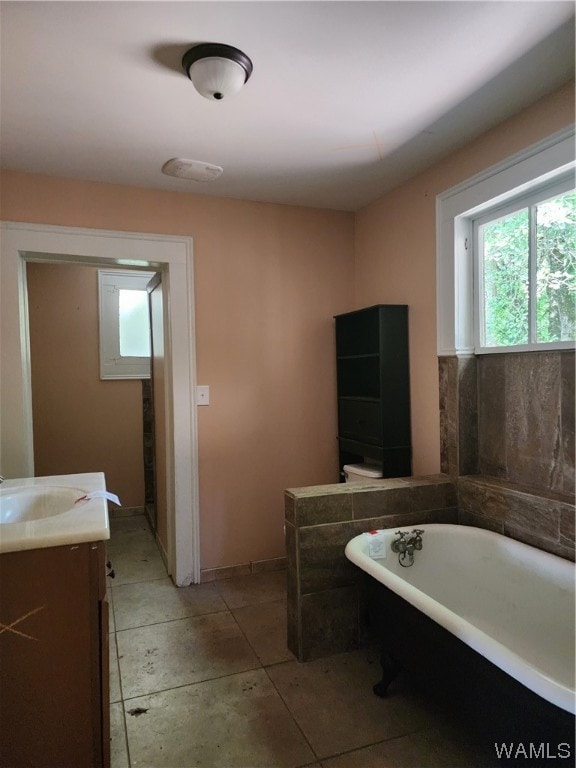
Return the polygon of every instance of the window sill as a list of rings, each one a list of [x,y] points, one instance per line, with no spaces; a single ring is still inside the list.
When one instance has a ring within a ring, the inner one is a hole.
[[[575,342],[570,341],[564,342],[520,345],[503,347],[479,347],[474,350],[475,355],[491,354],[510,353],[542,352],[555,351],[569,351],[575,349]]]

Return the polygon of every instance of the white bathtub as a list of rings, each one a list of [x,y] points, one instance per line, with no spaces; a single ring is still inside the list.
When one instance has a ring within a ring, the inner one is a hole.
[[[423,529],[423,550],[416,551],[413,567],[400,567],[397,554],[391,551],[390,543],[395,538],[396,528],[384,531],[386,557],[374,559],[368,555],[368,537],[363,533],[348,542],[345,552],[348,559],[540,697],[570,713],[575,713],[575,571],[573,563],[498,534],[473,527],[445,524],[432,524],[402,528],[409,531],[416,527]]]

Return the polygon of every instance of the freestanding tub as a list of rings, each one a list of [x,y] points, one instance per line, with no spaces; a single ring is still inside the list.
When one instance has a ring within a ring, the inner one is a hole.
[[[485,690],[486,670],[497,668],[505,689],[526,691],[529,697],[544,704],[552,721],[562,720],[572,735],[575,706],[575,574],[573,563],[493,532],[471,527],[445,524],[425,524],[417,527],[423,530],[423,549],[415,552],[413,566],[403,567],[390,545],[397,536],[395,528],[382,532],[385,557],[370,557],[369,552],[370,533],[361,534],[350,541],[345,550],[346,557],[372,577],[367,583],[372,623],[384,642],[384,657],[390,658],[392,669],[384,670],[384,689],[393,677],[395,664],[417,669],[418,676],[430,669],[435,687],[442,687],[453,676],[458,696],[468,688],[467,699],[479,701]],[[474,657],[479,660],[482,672],[474,677],[471,670]],[[500,692],[485,694],[488,702],[502,696]],[[519,706],[526,712],[526,704],[517,705],[510,703],[508,708]],[[411,658],[419,653],[423,658],[418,661]]]

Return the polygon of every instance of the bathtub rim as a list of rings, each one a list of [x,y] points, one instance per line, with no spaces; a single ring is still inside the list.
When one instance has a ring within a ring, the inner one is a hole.
[[[576,693],[574,689],[550,677],[512,650],[442,604],[385,567],[367,554],[368,540],[362,532],[350,540],[345,548],[345,556],[366,573],[390,589],[428,617],[446,629],[468,646],[532,691],[550,703],[572,714],[576,714]],[[411,530],[416,527],[429,531],[458,530],[459,534],[465,529],[473,535],[494,540],[503,538],[516,552],[536,552],[551,564],[566,563],[566,568],[574,567],[571,562],[552,554],[485,529],[455,524],[434,523],[381,529],[392,536],[398,530]]]

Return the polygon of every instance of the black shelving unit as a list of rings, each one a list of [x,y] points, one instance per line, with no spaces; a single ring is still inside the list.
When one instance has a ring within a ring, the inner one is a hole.
[[[335,317],[336,333],[338,415],[339,466],[341,477],[343,465],[362,463],[365,459],[381,468],[384,477],[411,476],[411,452],[408,329],[408,307],[404,305],[377,305]]]

